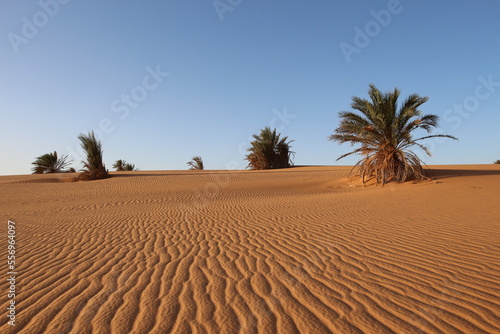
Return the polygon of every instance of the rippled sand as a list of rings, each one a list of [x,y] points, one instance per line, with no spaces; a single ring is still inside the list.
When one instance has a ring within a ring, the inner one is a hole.
[[[438,182],[391,184],[381,187],[361,187],[357,181],[347,178],[349,167],[303,167],[274,171],[172,171],[113,173],[113,179],[74,183],[62,182],[69,175],[0,176],[1,245],[6,249],[7,218],[17,225],[18,268],[16,328],[7,325],[7,283],[4,277],[0,284],[0,333],[372,333],[500,333],[500,165],[470,165],[465,166],[432,166]]]

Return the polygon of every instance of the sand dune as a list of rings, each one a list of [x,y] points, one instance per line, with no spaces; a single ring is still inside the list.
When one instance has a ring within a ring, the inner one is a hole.
[[[349,167],[303,167],[273,171],[171,171],[114,173],[111,179],[87,182],[67,183],[68,174],[12,176],[0,177],[1,246],[6,249],[7,219],[13,220],[17,225],[18,268],[16,328],[7,324],[7,282],[2,278],[0,333],[391,333],[500,333],[500,165],[468,165],[464,166],[432,166],[437,181],[387,185],[383,187],[362,187],[357,180],[348,178]]]

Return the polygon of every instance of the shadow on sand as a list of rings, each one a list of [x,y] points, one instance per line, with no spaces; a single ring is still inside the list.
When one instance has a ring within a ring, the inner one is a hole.
[[[500,175],[500,169],[496,170],[476,170],[472,169],[468,170],[464,169],[445,169],[431,168],[429,169],[425,169],[426,176],[433,178],[440,179],[444,179],[456,177],[469,176],[477,176]]]

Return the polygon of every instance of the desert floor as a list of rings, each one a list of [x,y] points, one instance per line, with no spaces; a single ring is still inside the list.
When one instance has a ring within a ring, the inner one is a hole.
[[[272,171],[170,171],[113,173],[113,178],[97,181],[72,183],[63,181],[71,174],[0,176],[0,200],[2,272],[0,283],[0,333],[380,333],[500,333],[500,165],[466,165],[461,166],[431,166],[437,181],[364,187],[348,176],[351,167],[302,167]],[[7,221],[16,222],[16,327],[7,324]]]

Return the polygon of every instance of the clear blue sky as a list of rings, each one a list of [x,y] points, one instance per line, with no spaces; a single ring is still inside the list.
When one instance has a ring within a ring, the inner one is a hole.
[[[352,147],[330,142],[326,139],[339,124],[338,111],[350,110],[351,96],[367,97],[369,82],[385,91],[400,87],[403,97],[414,92],[431,98],[421,110],[441,116],[441,131],[459,137],[459,142],[449,140],[430,144],[434,155],[424,160],[430,164],[457,164],[490,163],[500,157],[500,0],[466,1],[335,1],[327,0],[305,1],[231,0],[211,1],[166,0],[158,1],[46,1],[36,2],[5,0],[0,3],[0,116],[0,156],[0,174],[28,174],[35,157],[55,150],[60,154],[67,154],[78,146],[77,134],[101,127],[105,162],[109,170],[116,159],[126,159],[144,170],[184,169],[192,156],[202,155],[207,169],[245,168],[244,150],[251,135],[268,125],[275,125],[294,142],[295,164],[326,165],[356,163],[355,157],[336,162],[336,158]],[[284,122],[275,115],[289,114]],[[156,79],[148,73],[157,71]]]

